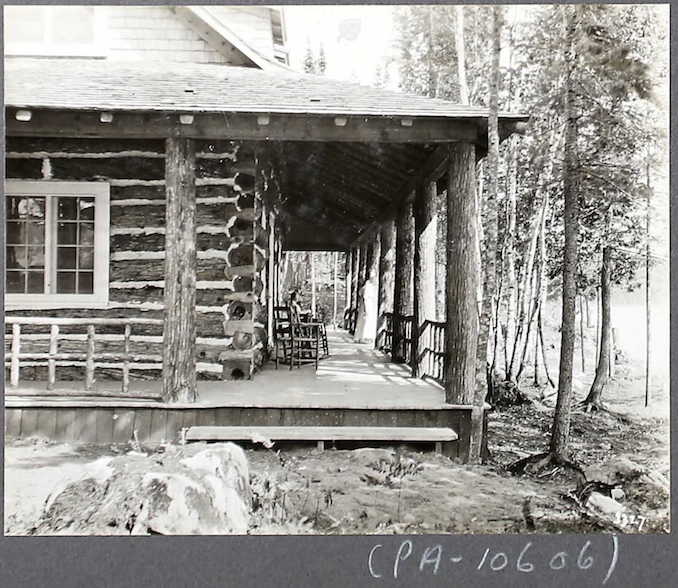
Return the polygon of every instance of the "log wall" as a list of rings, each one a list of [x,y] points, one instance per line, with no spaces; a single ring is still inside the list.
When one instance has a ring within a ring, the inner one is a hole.
[[[165,141],[147,140],[87,139],[7,137],[6,168],[8,179],[82,181],[104,181],[110,184],[110,246],[109,303],[101,308],[66,308],[39,310],[29,307],[9,306],[6,313],[16,316],[95,317],[107,318],[132,317],[162,318],[165,246]],[[256,316],[262,310],[254,301],[261,296],[263,286],[255,278],[256,269],[262,263],[255,253],[255,231],[261,228],[262,211],[255,194],[255,148],[253,143],[225,141],[196,141],[197,309],[197,358],[201,377],[239,378],[251,376],[253,352],[257,345],[255,330],[266,323]],[[161,329],[156,326],[143,326],[133,333],[133,337],[151,337],[142,341],[150,353],[161,353]],[[22,343],[22,352],[47,351],[46,340],[38,338]],[[22,369],[22,377],[42,377],[41,367]],[[79,378],[80,374],[62,368],[58,377],[65,379]],[[81,342],[73,340],[67,346],[76,348]],[[267,254],[258,245],[259,256]],[[32,333],[42,333],[39,327],[34,327]],[[158,377],[157,372],[145,376]]]

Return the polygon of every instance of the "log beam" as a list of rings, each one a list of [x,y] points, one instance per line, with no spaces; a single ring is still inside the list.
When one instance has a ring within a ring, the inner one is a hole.
[[[413,280],[414,287],[413,314],[414,318],[412,335],[413,339],[413,349],[411,367],[413,375],[421,377],[426,357],[425,332],[425,320],[435,320],[435,270],[436,238],[435,207],[437,192],[435,181],[419,184],[417,189],[414,207],[414,257]]]
[[[472,404],[475,384],[475,366],[478,331],[478,288],[481,271],[477,245],[479,213],[475,192],[475,147],[470,144],[451,144],[449,148],[449,165],[447,199],[447,290],[446,313],[447,318],[446,341],[446,371],[445,394],[447,403]]]
[[[402,363],[406,362],[404,332],[398,319],[399,316],[408,316],[412,311],[412,282],[414,235],[413,209],[412,202],[408,200],[401,209],[397,219],[396,228],[396,241],[394,283],[395,282],[392,326],[393,332],[391,356],[394,363]]]
[[[380,349],[384,348],[384,341],[387,324],[386,317],[386,313],[393,311],[394,278],[395,256],[395,236],[396,230],[394,220],[389,220],[381,227],[380,236],[379,274],[377,335],[375,339],[375,348]]]
[[[195,359],[196,331],[196,235],[195,146],[193,140],[180,137],[171,137],[166,140],[166,214],[165,269],[163,347],[163,399],[167,402],[194,402],[197,398]]]
[[[438,117],[419,117],[411,127],[402,127],[399,118],[378,114],[347,117],[347,125],[340,127],[334,125],[334,115],[285,113],[270,113],[270,123],[264,126],[259,125],[257,113],[194,112],[192,124],[180,124],[180,112],[151,112],[117,111],[111,123],[102,124],[100,120],[101,110],[31,109],[31,119],[28,123],[16,120],[17,107],[6,107],[6,135],[11,136],[95,137],[132,138],[163,138],[170,136],[199,139],[263,140],[395,143],[443,143],[459,141],[475,142],[483,140],[478,131],[481,121]]]

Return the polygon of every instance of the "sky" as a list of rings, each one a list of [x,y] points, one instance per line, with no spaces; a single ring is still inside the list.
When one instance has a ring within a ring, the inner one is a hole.
[[[385,58],[394,54],[393,39],[393,22],[392,18],[393,6],[378,6],[372,5],[352,6],[342,5],[310,6],[285,6],[284,11],[287,30],[291,65],[296,69],[303,70],[303,61],[309,42],[313,51],[317,55],[321,42],[327,57],[327,66],[326,75],[332,78],[369,84],[374,82],[377,66],[384,62]]]

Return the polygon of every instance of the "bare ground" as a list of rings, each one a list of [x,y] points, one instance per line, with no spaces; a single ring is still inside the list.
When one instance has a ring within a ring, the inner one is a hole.
[[[581,511],[569,495],[576,487],[576,479],[556,470],[547,476],[511,476],[504,467],[520,457],[543,450],[547,444],[552,410],[540,404],[512,408],[490,414],[492,460],[485,466],[462,466],[436,454],[393,449],[319,450],[298,447],[277,451],[262,449],[247,450],[254,501],[251,534],[338,534],[571,532],[597,531],[638,532],[638,524],[609,526]],[[10,534],[29,534],[51,489],[80,474],[85,465],[102,456],[129,452],[130,446],[99,447],[23,442],[5,446],[5,533]],[[606,414],[573,413],[571,446],[576,460],[583,465],[599,464],[613,457],[625,456],[649,471],[668,477],[667,420],[643,417],[626,424]],[[668,532],[668,502],[654,493],[626,488],[625,506],[647,519],[641,532]]]

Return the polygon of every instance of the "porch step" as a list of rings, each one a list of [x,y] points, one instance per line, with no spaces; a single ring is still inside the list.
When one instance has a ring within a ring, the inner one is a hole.
[[[315,441],[322,450],[326,441],[384,441],[407,442],[432,442],[436,444],[436,451],[441,452],[441,443],[458,440],[458,434],[451,428],[400,427],[325,426],[324,426],[194,426],[187,429],[185,441],[246,441],[259,442],[263,440],[280,441]]]

